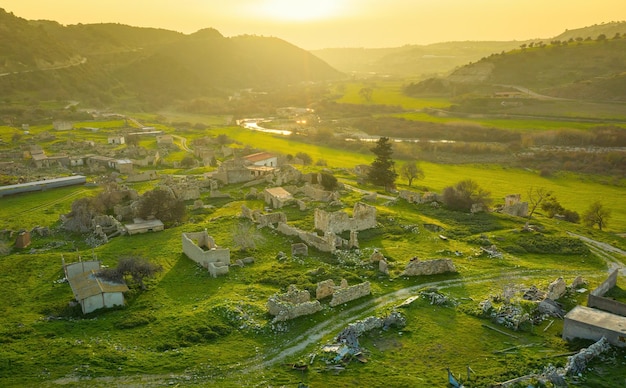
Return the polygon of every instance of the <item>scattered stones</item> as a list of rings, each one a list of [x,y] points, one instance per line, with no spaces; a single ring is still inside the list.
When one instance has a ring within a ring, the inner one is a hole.
[[[563,309],[560,304],[551,299],[544,299],[539,303],[538,308],[539,313],[562,319],[564,318],[565,313]]]

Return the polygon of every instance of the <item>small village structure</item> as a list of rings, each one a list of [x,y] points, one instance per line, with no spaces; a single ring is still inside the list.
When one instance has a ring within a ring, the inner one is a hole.
[[[588,299],[588,306],[577,306],[565,315],[562,337],[567,340],[578,338],[591,339],[596,341],[604,337],[614,346],[622,347],[626,347],[626,304],[602,296],[611,289],[616,286],[619,270],[615,269],[604,282],[589,294]]]
[[[182,233],[182,248],[186,256],[208,270],[212,277],[226,274],[229,272],[230,258],[230,250],[227,248],[221,248],[217,246],[213,238],[205,230],[200,232],[192,232]]]
[[[278,165],[278,158],[276,155],[266,152],[255,153],[250,155],[244,156],[245,160],[256,166],[275,167]]]
[[[118,283],[104,280],[96,276],[101,267],[101,262],[96,260],[88,261],[81,261],[67,265],[63,259],[63,269],[67,280],[73,292],[76,301],[80,304],[83,314],[87,314],[102,308],[109,308],[117,306],[123,306],[125,302],[123,293],[129,290],[125,283]]]
[[[265,203],[271,206],[272,208],[277,209],[281,208],[290,202],[294,201],[294,197],[288,191],[281,187],[275,187],[271,188],[266,188],[264,191],[264,195]]]
[[[44,191],[50,189],[70,186],[84,184],[86,183],[86,177],[81,175],[71,176],[37,181],[19,184],[3,186],[0,186],[0,197],[28,192],[39,191]]]

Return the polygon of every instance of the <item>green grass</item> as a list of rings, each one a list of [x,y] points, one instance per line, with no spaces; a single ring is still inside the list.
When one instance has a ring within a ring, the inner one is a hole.
[[[347,84],[342,97],[336,101],[340,103],[361,104],[379,104],[400,106],[406,109],[441,108],[446,108],[450,106],[450,100],[443,98],[414,98],[407,96],[402,93],[402,83],[397,81],[378,81],[374,84],[364,83],[351,83]],[[372,88],[373,90],[370,101],[366,101],[359,95],[359,91],[363,88]]]

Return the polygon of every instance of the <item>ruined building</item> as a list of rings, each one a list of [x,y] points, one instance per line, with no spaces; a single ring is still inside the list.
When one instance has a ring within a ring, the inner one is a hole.
[[[205,230],[201,232],[191,232],[182,234],[182,243],[183,251],[187,257],[204,267],[208,269],[209,273],[214,277],[228,273],[230,262],[230,250],[227,248],[219,248],[215,243],[214,239]]]

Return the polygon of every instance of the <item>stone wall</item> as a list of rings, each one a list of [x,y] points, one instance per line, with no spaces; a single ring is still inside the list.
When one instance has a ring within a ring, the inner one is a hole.
[[[158,175],[156,171],[152,170],[151,171],[147,171],[130,175],[127,177],[126,182],[130,183],[139,182],[143,182],[153,180],[158,178]]]
[[[327,191],[316,187],[306,183],[302,190],[305,195],[310,198],[316,201],[329,202],[336,200],[338,197],[336,193],[331,191]]]
[[[449,272],[457,272],[457,271],[451,259],[446,258],[424,261],[422,261],[414,257],[407,265],[401,276],[410,276],[431,275]]]
[[[604,294],[617,285],[617,277],[619,270],[615,269],[605,281],[588,295],[587,306],[591,308],[596,308],[607,311],[622,316],[626,316],[626,304],[615,300],[604,297]]]
[[[287,293],[274,295],[269,298],[267,303],[268,311],[270,314],[275,316],[274,321],[286,321],[304,315],[309,315],[317,312],[322,309],[320,302],[316,300],[314,301],[310,301],[310,293],[306,290],[298,290],[295,285],[290,285]]]
[[[353,213],[353,217],[349,217],[347,213],[341,211],[335,212],[328,212],[316,208],[315,213],[315,228],[325,232],[340,233],[351,230],[360,231],[376,227],[376,208],[372,206],[359,202],[354,205]]]
[[[282,222],[277,225],[277,231],[288,236],[297,236],[306,244],[324,252],[334,252],[337,248],[338,240],[337,236],[331,233],[327,233],[322,238],[313,232],[307,232],[294,227]]]
[[[230,263],[230,251],[226,248],[218,248],[213,239],[206,231],[199,232],[183,233],[182,236],[182,243],[183,251],[187,257],[206,268],[209,269],[209,264],[214,262],[214,272],[217,273],[227,272],[228,266]],[[217,268],[226,265],[225,269],[218,270]]]
[[[332,307],[360,298],[367,295],[371,294],[371,288],[369,282],[362,283],[344,288],[336,289],[329,304]]]
[[[316,299],[322,299],[331,296],[334,292],[336,287],[334,281],[331,279],[327,279],[327,280],[319,282],[317,285],[316,292]]]
[[[421,199],[421,195],[420,193],[407,190],[401,190],[399,193],[399,197],[405,200],[410,203],[420,203]]]

